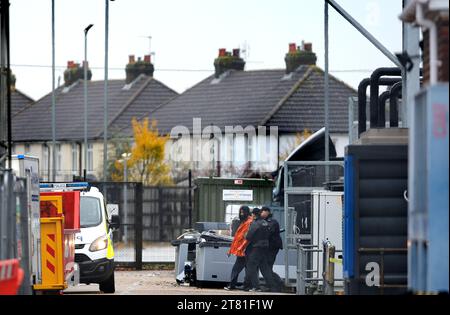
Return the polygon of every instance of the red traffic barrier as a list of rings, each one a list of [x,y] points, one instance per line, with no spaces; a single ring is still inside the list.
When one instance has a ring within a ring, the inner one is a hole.
[[[19,266],[19,259],[12,259],[0,261],[0,295],[16,295],[19,288],[23,280],[24,276],[24,272]]]

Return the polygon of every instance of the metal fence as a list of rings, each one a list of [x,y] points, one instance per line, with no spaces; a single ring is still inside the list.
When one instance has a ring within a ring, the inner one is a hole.
[[[297,286],[288,280],[292,278],[296,278],[297,275],[291,275],[289,271],[288,256],[289,249],[296,250],[305,246],[312,246],[313,220],[312,215],[311,194],[313,190],[323,189],[325,183],[337,181],[344,176],[343,161],[298,161],[294,162],[285,162],[283,166],[285,175],[284,180],[284,222],[286,222],[285,242],[286,246],[285,255],[285,274],[290,276],[285,277],[285,286]],[[305,251],[306,259],[303,265],[308,274],[313,273],[312,268],[313,263],[312,259],[314,250]],[[317,276],[318,271],[315,271]]]
[[[19,294],[31,294],[31,289],[28,280],[30,277],[31,260],[29,248],[30,236],[27,191],[27,179],[15,177],[10,170],[0,171],[0,261],[3,260],[17,258],[20,262],[20,267],[24,272],[24,280],[19,289]]]
[[[156,186],[146,187],[139,183],[129,182],[125,183],[111,182],[91,182],[91,185],[106,193],[107,204],[117,204],[119,208],[119,214],[121,222],[119,230],[115,231],[113,237],[115,252],[115,263],[122,264],[141,269],[143,263],[158,262],[175,262],[175,249],[169,242],[182,234],[184,229],[189,228],[189,187],[169,186]]]

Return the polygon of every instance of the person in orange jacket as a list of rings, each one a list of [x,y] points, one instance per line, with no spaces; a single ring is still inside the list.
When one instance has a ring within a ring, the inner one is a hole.
[[[233,290],[237,288],[237,283],[238,277],[240,273],[246,266],[246,256],[245,251],[249,242],[245,237],[251,224],[253,220],[252,216],[251,216],[249,207],[244,205],[240,207],[239,214],[240,225],[237,229],[230,247],[230,250],[228,251],[228,255],[236,255],[236,260],[233,266],[231,274],[231,280],[229,285],[223,289],[229,290]]]

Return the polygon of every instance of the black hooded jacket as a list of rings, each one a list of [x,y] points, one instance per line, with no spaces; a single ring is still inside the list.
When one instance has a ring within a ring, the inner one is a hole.
[[[247,233],[246,238],[250,243],[251,248],[269,248],[269,236],[270,234],[269,225],[267,221],[259,217],[253,221]]]
[[[271,213],[266,219],[269,225],[269,248],[272,249],[282,249],[283,247],[282,240],[280,234],[280,227],[278,221],[272,217]]]

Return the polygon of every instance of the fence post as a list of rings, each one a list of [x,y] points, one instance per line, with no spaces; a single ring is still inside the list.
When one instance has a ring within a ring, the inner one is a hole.
[[[135,216],[134,214],[135,220],[134,224],[135,228],[135,260],[136,270],[142,270],[142,261],[143,239],[143,187],[142,183],[137,183],[135,187]]]
[[[306,269],[306,257],[304,249],[303,251],[303,246],[300,244],[298,244],[298,256],[297,275],[297,294],[299,295],[303,295],[305,294],[305,290],[306,284],[305,285]]]
[[[323,241],[322,246],[323,244],[323,248],[322,252],[323,252],[322,258],[323,256],[322,263],[322,269],[323,287],[323,294],[326,295],[328,291],[328,284],[327,279],[328,271],[329,251],[328,249],[329,241]]]
[[[158,186],[158,208],[159,226],[159,241],[163,241],[164,237],[164,229],[163,224],[164,220],[163,219],[163,215],[164,215],[162,207],[163,197],[163,188],[160,186]]]
[[[327,249],[328,250],[327,259],[327,273],[325,281],[327,284],[326,289],[327,289],[325,293],[327,295],[334,295],[334,274],[335,264],[334,260],[335,256],[335,247],[334,245],[330,245]]]
[[[189,178],[189,192],[188,196],[189,202],[189,229],[192,229],[192,172],[190,168],[189,170],[188,176]]]

